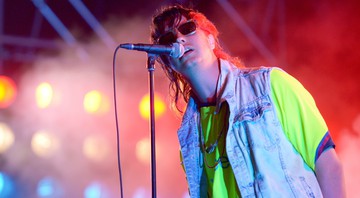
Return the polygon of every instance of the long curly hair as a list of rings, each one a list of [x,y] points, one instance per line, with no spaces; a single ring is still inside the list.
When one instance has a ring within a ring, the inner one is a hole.
[[[244,67],[241,61],[237,57],[233,57],[224,51],[220,45],[218,37],[219,36],[219,32],[213,23],[207,19],[205,15],[193,9],[182,7],[184,6],[177,5],[171,6],[160,9],[157,14],[153,16],[152,20],[151,29],[151,42],[157,44],[158,39],[161,35],[165,33],[165,27],[176,27],[180,23],[182,16],[189,20],[192,19],[196,21],[197,27],[204,31],[207,35],[212,34],[215,40],[215,47],[213,51],[217,58],[227,60],[233,64],[240,68]],[[174,71],[171,67],[167,57],[165,56],[160,56],[157,60],[160,64],[166,75],[170,81],[169,88],[169,92],[171,99],[172,108],[182,113],[184,112],[179,108],[179,100],[181,96],[187,104],[191,95],[191,88],[190,84],[186,81],[182,75]]]

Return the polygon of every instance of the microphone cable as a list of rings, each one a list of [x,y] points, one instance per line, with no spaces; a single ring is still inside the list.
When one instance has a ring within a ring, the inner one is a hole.
[[[116,127],[117,145],[117,158],[118,170],[119,178],[120,184],[119,182],[120,192],[120,197],[123,198],[123,191],[122,172],[121,168],[120,149],[120,140],[119,125],[117,108],[116,89],[116,62],[116,56],[117,52],[120,48],[120,46],[119,46],[115,49],[113,57],[113,89],[114,99],[113,97],[114,102],[114,106],[115,120]]]

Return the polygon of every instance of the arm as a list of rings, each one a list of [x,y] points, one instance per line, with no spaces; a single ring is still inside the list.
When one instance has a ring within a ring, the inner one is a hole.
[[[271,71],[271,80],[272,98],[274,102],[278,116],[284,130],[285,134],[298,152],[302,155],[307,165],[309,165],[316,173],[318,181],[325,198],[332,197],[338,198],[345,197],[345,191],[343,175],[341,166],[334,149],[332,148],[325,147],[329,140],[324,141],[325,136],[330,135],[328,128],[310,93],[303,87],[301,83],[291,76],[286,73],[276,69]],[[320,145],[322,149],[318,149]]]
[[[336,154],[335,150],[331,148],[325,151],[320,155],[315,164],[315,168],[317,179],[319,183],[320,187],[325,198],[339,198],[346,197],[345,192],[345,187],[343,173],[341,164]]]

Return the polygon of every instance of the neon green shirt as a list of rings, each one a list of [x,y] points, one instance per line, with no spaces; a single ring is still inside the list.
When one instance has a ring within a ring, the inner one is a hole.
[[[209,106],[200,108],[202,129],[204,135],[205,145],[201,148],[205,150],[218,142],[213,152],[204,152],[204,165],[207,176],[208,182],[208,197],[241,197],[236,183],[235,178],[226,153],[225,140],[227,128],[227,124],[223,120],[227,120],[228,114],[228,107],[225,105],[223,105],[220,110],[219,114],[214,114],[215,110],[215,106]]]
[[[317,107],[313,98],[307,90],[294,78],[285,72],[274,68],[270,74],[271,82],[271,94],[276,110],[279,119],[283,128],[285,134],[298,152],[299,152],[308,166],[315,170],[315,164],[316,160],[323,151],[330,147],[334,147],[334,145],[329,134],[327,126]]]
[[[270,75],[271,81],[271,96],[275,106],[276,112],[283,128],[286,136],[303,158],[308,165],[314,170],[315,168],[315,162],[317,158],[326,148],[334,146],[328,131],[326,124],[317,108],[315,103],[312,97],[306,89],[294,78],[281,70],[273,69]],[[203,146],[203,150],[209,149],[217,141],[218,143],[213,152],[210,153],[204,152],[204,165],[208,181],[208,193],[209,197],[227,197],[232,198],[241,197],[236,183],[234,175],[226,154],[225,147],[225,140],[227,125],[223,120],[228,120],[228,109],[227,105],[222,105],[220,112],[214,115],[215,110],[215,106],[200,107],[202,129],[204,137],[205,146]]]

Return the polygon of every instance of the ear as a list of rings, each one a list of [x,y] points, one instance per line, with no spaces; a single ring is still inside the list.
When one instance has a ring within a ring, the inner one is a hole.
[[[213,51],[215,48],[215,39],[213,35],[211,34],[209,34],[208,37],[208,41],[211,48]]]

